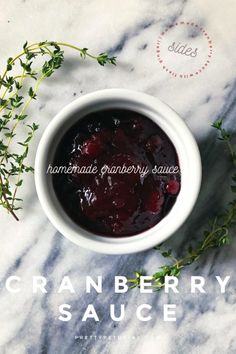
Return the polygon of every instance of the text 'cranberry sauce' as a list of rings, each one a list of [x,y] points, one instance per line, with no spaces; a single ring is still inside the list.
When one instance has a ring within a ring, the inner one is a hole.
[[[178,159],[175,148],[165,133],[151,120],[136,112],[125,110],[112,109],[92,113],[81,119],[65,134],[58,146],[56,153],[53,167],[60,166],[71,167],[72,174],[67,172],[61,173],[53,173],[53,183],[56,194],[65,211],[77,224],[98,235],[115,236],[128,236],[138,234],[154,226],[167,214],[175,202],[180,189],[180,173]],[[141,170],[146,172],[140,174]]]

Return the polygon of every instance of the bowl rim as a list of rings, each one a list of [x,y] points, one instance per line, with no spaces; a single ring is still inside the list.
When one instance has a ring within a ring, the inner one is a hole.
[[[174,110],[157,98],[142,92],[126,89],[115,88],[109,89],[98,90],[80,97],[73,101],[62,109],[52,120],[45,129],[38,146],[35,159],[35,182],[37,194],[43,209],[50,221],[59,232],[74,243],[80,246],[100,253],[111,254],[125,254],[143,251],[163,242],[175,232],[185,221],[194,207],[196,201],[200,190],[202,173],[201,168],[201,159],[198,147],[194,137],[185,123]],[[60,139],[74,122],[70,117],[75,117],[75,114],[81,113],[81,118],[89,112],[113,107],[114,108],[133,109],[128,107],[137,107],[136,111],[154,120],[167,135],[175,146],[179,160],[181,173],[181,188],[175,203],[169,212],[161,221],[151,228],[137,235],[122,237],[113,237],[97,235],[84,229],[71,220],[66,213],[57,199],[54,191],[50,186],[49,178],[45,170],[48,156],[49,156],[53,147],[55,148]]]

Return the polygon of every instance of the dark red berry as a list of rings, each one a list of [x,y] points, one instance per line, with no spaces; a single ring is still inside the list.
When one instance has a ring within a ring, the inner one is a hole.
[[[160,191],[152,191],[151,193],[145,196],[144,205],[145,209],[150,212],[153,213],[159,213],[161,210],[162,206],[164,202],[164,198]]]
[[[160,149],[162,144],[162,140],[158,135],[154,135],[150,137],[147,142],[146,145],[147,150],[153,152],[157,149]]]
[[[84,142],[82,149],[82,154],[85,155],[86,155],[92,158],[95,158],[101,154],[104,150],[104,144],[102,141],[101,137],[98,135],[93,135],[92,137]]]
[[[129,140],[124,131],[120,128],[119,128],[114,131],[113,139],[112,143],[114,147],[115,147],[121,151],[127,150],[127,149],[129,146]]]
[[[169,194],[177,194],[179,191],[180,187],[180,183],[178,181],[174,180],[170,180],[166,186],[166,189]]]

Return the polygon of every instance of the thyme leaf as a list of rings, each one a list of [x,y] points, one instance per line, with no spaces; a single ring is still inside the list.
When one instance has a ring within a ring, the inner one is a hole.
[[[14,57],[8,57],[4,72],[0,77],[0,205],[10,213],[17,220],[19,220],[15,212],[21,208],[21,199],[17,197],[18,189],[22,186],[24,173],[33,172],[33,168],[27,165],[26,162],[32,140],[39,127],[35,122],[31,125],[24,124],[28,117],[26,112],[30,104],[33,100],[37,100],[37,93],[40,85],[43,80],[51,76],[62,66],[64,59],[64,51],[60,48],[70,48],[80,53],[80,58],[86,59],[87,57],[93,59],[99,64],[103,66],[108,63],[116,65],[116,57],[111,57],[106,53],[102,53],[97,56],[91,54],[87,48],[83,48],[64,42],[45,41],[29,45],[26,41],[21,52]],[[26,135],[23,141],[18,141],[18,129],[23,126],[26,130]],[[37,58],[46,58],[40,67]]]

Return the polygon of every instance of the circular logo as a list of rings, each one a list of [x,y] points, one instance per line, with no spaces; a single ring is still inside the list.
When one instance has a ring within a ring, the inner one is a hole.
[[[158,37],[156,50],[157,54],[157,58],[163,70],[174,77],[179,78],[190,78],[198,76],[205,71],[210,63],[212,57],[213,51],[212,41],[208,33],[204,28],[193,22],[186,22],[182,21],[168,27]]]

